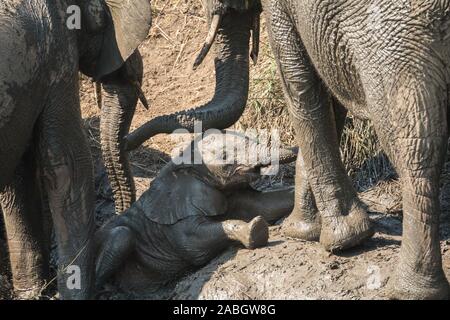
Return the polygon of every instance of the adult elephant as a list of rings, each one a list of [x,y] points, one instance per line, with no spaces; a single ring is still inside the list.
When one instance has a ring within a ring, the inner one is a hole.
[[[450,50],[450,1],[395,1],[391,0],[369,1],[323,0],[264,0],[263,5],[270,35],[270,40],[279,68],[302,153],[297,163],[296,206],[283,228],[288,236],[309,240],[320,240],[327,250],[336,251],[355,246],[373,234],[370,220],[345,171],[340,156],[338,140],[346,110],[361,118],[372,120],[384,148],[389,155],[402,181],[404,215],[402,248],[397,269],[390,282],[393,297],[428,299],[449,297],[449,284],[443,272],[439,238],[439,178],[443,163],[448,135],[448,97]],[[210,0],[208,13],[227,12],[220,25],[222,34],[247,34],[250,20],[235,20],[236,24],[226,26],[227,17],[249,14],[247,10],[258,6],[258,1],[224,0]],[[188,112],[187,116],[163,117],[130,136],[128,145],[133,146],[147,134],[162,131],[157,125],[162,122],[182,124],[194,112]],[[235,73],[229,78],[246,79],[248,68],[241,68],[240,73]],[[217,57],[229,56],[233,50],[222,49]],[[235,43],[230,38],[220,38],[219,45]],[[230,95],[221,98],[225,108]]]
[[[142,76],[142,60],[136,48],[147,36],[151,22],[150,0],[96,0],[92,1],[72,0],[38,0],[34,1],[16,0],[5,0],[0,3],[0,135],[0,178],[1,202],[7,229],[9,250],[15,288],[20,296],[38,293],[43,286],[48,262],[45,243],[47,236],[40,216],[44,215],[39,204],[42,193],[49,207],[57,239],[59,264],[58,285],[61,298],[85,299],[91,296],[93,285],[93,255],[91,238],[95,227],[93,213],[94,197],[92,160],[81,124],[78,76],[79,70],[103,84],[103,104],[101,126],[103,152],[109,173],[119,177],[127,177],[127,162],[120,151],[122,144],[121,137],[127,133],[140,92],[139,84]],[[121,200],[131,202],[132,190],[120,190]],[[81,17],[81,26],[76,23]]]
[[[284,1],[264,0],[264,7],[269,27],[270,38],[285,89],[302,154],[297,175],[306,175],[310,187],[299,190],[297,209],[286,223],[286,230],[293,235],[309,238],[304,226],[318,226],[314,212],[320,213],[321,221],[320,241],[331,250],[353,246],[372,234],[369,219],[345,171],[340,157],[337,130],[332,105],[341,105],[358,117],[372,120],[383,147],[387,152],[401,179],[403,198],[403,240],[397,269],[390,282],[392,298],[427,299],[449,298],[449,285],[442,268],[439,233],[440,206],[439,201],[440,185],[439,180],[447,148],[448,132],[448,90],[450,71],[450,1],[361,1],[325,0]],[[305,206],[305,198],[313,199]]]

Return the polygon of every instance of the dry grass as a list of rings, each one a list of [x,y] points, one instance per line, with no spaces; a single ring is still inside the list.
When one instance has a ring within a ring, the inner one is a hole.
[[[341,141],[341,154],[349,175],[352,177],[358,191],[362,191],[366,190],[380,181],[389,180],[395,177],[395,173],[389,161],[383,151],[381,147],[374,129],[369,121],[363,121],[350,117],[346,119],[346,124]]]
[[[252,69],[249,98],[248,106],[237,127],[244,130],[251,129],[265,129],[270,130],[275,129],[279,130],[281,141],[287,145],[294,145],[295,141],[294,136],[294,131],[292,127],[281,84],[277,73],[275,61],[269,46],[266,42],[262,42],[260,62],[257,67]]]

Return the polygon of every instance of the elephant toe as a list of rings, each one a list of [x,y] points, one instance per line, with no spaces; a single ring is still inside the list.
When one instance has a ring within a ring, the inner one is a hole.
[[[342,251],[359,245],[374,235],[374,231],[372,223],[368,215],[364,209],[360,208],[356,208],[351,211],[349,215],[345,216],[329,217],[324,220],[320,237],[320,241],[326,250],[332,252]]]
[[[297,215],[293,214],[286,219],[282,226],[282,231],[285,236],[290,238],[308,241],[315,241],[315,242],[319,241],[321,232],[321,225],[318,221],[311,222],[304,219]]]

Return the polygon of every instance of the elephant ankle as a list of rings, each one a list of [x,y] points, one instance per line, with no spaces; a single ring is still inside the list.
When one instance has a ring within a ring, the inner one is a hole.
[[[319,241],[321,232],[321,226],[320,217],[317,213],[313,215],[312,214],[306,215],[296,208],[295,207],[291,214],[284,222],[282,226],[282,232],[286,237],[308,241]]]
[[[352,207],[348,215],[332,216],[322,217],[322,227],[320,239],[321,243],[327,251],[334,252],[345,250],[359,245],[366,240],[372,237],[374,233],[373,225],[365,209],[358,201]]]
[[[442,268],[432,274],[427,274],[421,273],[405,264],[401,263],[397,269],[393,277],[389,280],[388,289],[389,298],[399,300],[446,300],[450,298],[450,287]]]

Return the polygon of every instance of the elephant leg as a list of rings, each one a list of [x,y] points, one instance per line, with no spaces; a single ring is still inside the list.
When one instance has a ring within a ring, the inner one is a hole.
[[[102,155],[108,175],[114,198],[116,213],[119,214],[128,209],[136,199],[136,193],[132,171],[129,164],[128,154],[125,150],[124,142],[124,137],[128,134],[133,117],[135,112],[139,94],[132,82],[138,85],[142,82],[143,67],[142,58],[137,50],[127,61],[126,65],[121,69],[114,73],[102,79],[103,88],[102,97],[103,102],[100,128]],[[127,69],[132,69],[128,72],[132,75],[127,75]],[[135,80],[129,80],[131,76]]]
[[[253,190],[237,191],[228,197],[228,207],[226,215],[227,219],[237,219],[245,221],[250,221],[258,216],[262,216],[264,220],[270,223],[274,223],[289,214],[294,206],[294,190],[290,189],[282,190],[266,192],[260,192]]]
[[[3,235],[0,235],[0,277],[4,279],[6,279],[10,278],[10,273],[8,268],[9,262],[7,255],[8,254],[6,246],[6,243],[3,243]],[[11,299],[12,290],[11,289],[8,283],[4,283],[7,281],[3,281],[0,285],[0,300],[4,300]],[[3,231],[1,228],[0,230]]]
[[[97,256],[96,261],[96,289],[99,290],[112,275],[121,267],[128,256],[132,253],[135,246],[135,238],[132,230],[125,226],[117,226],[110,228],[102,228],[96,235],[96,243],[98,247],[96,251]]]
[[[296,130],[298,143],[301,150],[301,156],[298,160],[301,171],[306,173],[322,223],[320,241],[328,251],[333,251],[341,250],[355,246],[373,235],[373,230],[369,217],[352,184],[346,172],[341,159],[335,119],[330,97],[327,91],[309,58],[287,8],[284,8],[285,3],[280,1],[271,1],[265,11],[269,22],[269,31],[271,42],[283,83],[294,126]],[[305,237],[317,238],[317,230],[309,231],[310,227],[299,225],[307,231]],[[300,228],[300,235],[306,233]],[[305,193],[299,190],[299,196]],[[306,177],[299,176],[300,181]]]
[[[321,222],[320,215],[318,211],[313,193],[307,177],[306,170],[301,152],[300,150],[299,153],[296,165],[295,188],[295,204],[293,210],[289,216],[284,222],[282,226],[282,232],[288,237],[309,241],[319,241],[321,232]]]
[[[62,299],[89,299],[92,291],[94,269],[92,237],[95,229],[94,216],[94,191],[92,158],[90,152],[81,123],[78,92],[78,80],[74,78],[70,83],[61,83],[53,88],[54,94],[49,98],[49,103],[41,116],[39,124],[39,145],[40,163],[43,181],[43,186],[47,196],[50,209],[58,247],[58,288]]]
[[[283,233],[288,237],[309,241],[319,241],[321,233],[321,219],[316,204],[313,192],[309,183],[304,162],[300,150],[296,167],[296,172],[295,183],[296,187],[295,194],[295,205],[292,212],[283,224],[282,229]],[[343,132],[347,114],[347,110],[335,99],[333,97],[333,107],[335,117],[337,136],[339,142]]]
[[[177,247],[181,255],[191,263],[196,266],[201,266],[207,263],[221,252],[236,242],[242,244],[248,249],[254,249],[266,245],[269,237],[268,225],[262,217],[257,217],[248,223],[240,220],[228,220],[221,222],[215,222],[204,217],[192,217],[179,222],[172,226],[172,231],[176,238]]]
[[[449,287],[448,282],[443,271],[439,232],[440,203],[439,199],[440,191],[440,175],[445,159],[448,138],[446,118],[447,112],[447,102],[445,81],[441,78],[439,86],[435,75],[426,79],[426,71],[420,74],[427,80],[415,80],[415,74],[396,81],[402,86],[392,89],[388,104],[380,106],[377,110],[388,109],[383,113],[379,112],[378,116],[373,118],[375,127],[382,143],[394,164],[399,175],[402,187],[403,209],[403,236],[399,262],[396,270],[390,281],[391,294],[393,298],[410,299],[445,299],[449,297]]]
[[[40,204],[41,199],[38,184],[33,154],[31,152],[26,154],[15,172],[14,182],[7,186],[0,195],[0,202],[4,217],[6,229],[11,269],[15,294],[20,299],[27,299],[38,298],[42,292],[49,274],[49,246],[48,237],[45,233],[43,214]]]

